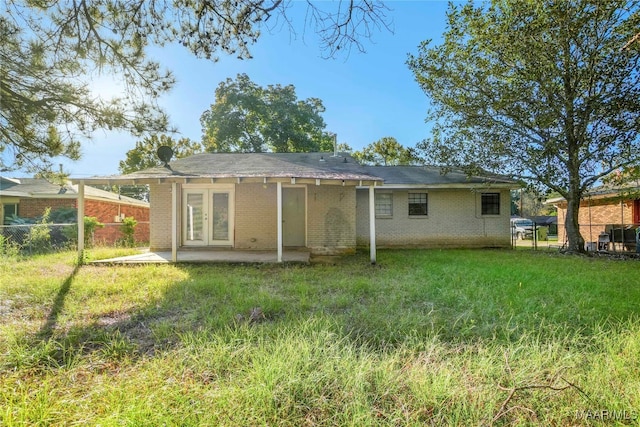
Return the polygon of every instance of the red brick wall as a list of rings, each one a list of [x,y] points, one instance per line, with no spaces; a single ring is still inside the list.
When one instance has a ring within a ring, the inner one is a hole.
[[[605,230],[606,225],[611,224],[617,224],[632,225],[634,222],[633,200],[626,200],[621,203],[620,200],[610,199],[594,199],[581,202],[579,213],[579,217],[580,231],[586,242],[597,242],[599,234]],[[566,240],[565,222],[566,214],[566,203],[558,204],[558,237],[560,243]]]
[[[137,242],[149,242],[149,208],[139,206],[121,205],[111,202],[91,200],[86,200],[85,207],[85,215],[97,218],[99,222],[105,224],[105,227],[96,230],[93,241],[97,244],[110,244],[114,243],[123,236],[121,232],[121,223],[115,222],[115,218],[118,214],[122,214],[126,217],[134,217],[138,222],[135,231],[134,237]]]
[[[76,208],[76,199],[50,199],[40,198],[36,199],[24,198],[20,200],[18,207],[18,215],[23,218],[34,218],[42,215],[47,207],[51,207],[51,210],[56,210],[62,208],[67,208],[71,207]]]
[[[120,205],[114,202],[99,201],[93,200],[86,200],[85,205],[85,216],[92,216],[97,218],[99,222],[108,223],[113,223],[115,217],[119,214],[124,214],[125,217],[133,217],[138,221],[149,221],[149,208],[147,207],[124,205]]]
[[[140,206],[120,205],[114,202],[91,200],[85,200],[85,216],[97,217],[98,221],[105,224],[105,227],[96,230],[93,241],[97,244],[113,244],[119,239],[123,237],[120,229],[122,223],[114,223],[115,217],[119,214],[124,214],[125,217],[134,217],[138,222],[135,231],[135,238],[137,242],[149,242],[149,208]],[[21,199],[19,203],[18,212],[20,217],[31,218],[41,216],[46,208],[49,207],[53,210],[70,207],[77,208],[77,203],[76,199],[53,199],[39,198],[37,199]]]

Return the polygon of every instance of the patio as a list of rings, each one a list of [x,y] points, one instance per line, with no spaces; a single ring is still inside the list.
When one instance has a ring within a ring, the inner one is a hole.
[[[278,263],[277,251],[226,250],[183,250],[177,252],[177,263]],[[146,251],[139,254],[107,259],[91,261],[91,264],[134,264],[171,263],[171,251],[161,252],[156,252]],[[289,263],[309,263],[310,255],[308,251],[288,250],[284,250],[282,256],[282,261]]]

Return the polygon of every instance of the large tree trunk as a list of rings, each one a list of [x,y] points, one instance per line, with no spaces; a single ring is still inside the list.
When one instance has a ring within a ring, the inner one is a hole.
[[[585,252],[585,243],[580,231],[578,216],[580,204],[580,197],[574,198],[567,198],[567,212],[565,222],[565,228],[568,240],[568,245],[567,249],[569,252],[580,253]]]

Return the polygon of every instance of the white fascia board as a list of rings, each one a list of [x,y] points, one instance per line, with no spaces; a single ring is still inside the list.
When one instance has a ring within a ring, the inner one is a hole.
[[[520,186],[514,184],[500,183],[495,183],[493,184],[384,184],[376,187],[377,190],[411,189],[467,189],[471,190],[488,189],[511,189],[520,188]],[[364,190],[368,189],[368,186],[357,186],[356,188],[360,190]]]

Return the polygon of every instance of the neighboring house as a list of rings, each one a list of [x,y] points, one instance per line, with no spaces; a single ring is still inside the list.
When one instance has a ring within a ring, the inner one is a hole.
[[[150,188],[150,250],[172,250],[174,260],[178,248],[199,247],[219,247],[262,250],[278,250],[279,258],[283,247],[304,248],[314,254],[353,253],[358,245],[369,245],[372,236],[383,246],[422,247],[508,247],[510,243],[509,215],[510,189],[518,186],[515,182],[494,176],[467,178],[464,174],[453,172],[443,176],[437,168],[411,166],[381,167],[360,166],[351,156],[334,156],[330,153],[206,153],[175,160],[170,165],[127,174],[74,180],[77,184],[148,184]],[[372,262],[375,256],[372,248]]]
[[[36,218],[42,216],[47,207],[53,211],[62,208],[78,208],[78,186],[70,183],[63,185],[53,184],[44,179],[28,178],[12,178],[0,177],[0,217],[5,225],[9,223],[10,218],[14,215],[23,218]],[[135,234],[136,241],[143,242],[149,242],[149,203],[110,192],[87,186],[85,190],[85,216],[97,217],[98,221],[108,225],[96,230],[94,238],[95,242],[113,243],[121,236],[118,225],[124,217],[134,217],[138,222]]]
[[[594,248],[600,239],[601,234],[608,234],[610,242],[619,242],[618,248],[623,248],[627,250],[635,250],[635,230],[640,224],[640,182],[634,182],[622,187],[605,185],[591,189],[581,200],[578,221],[580,225],[580,232],[587,243]],[[564,225],[566,221],[567,211],[567,201],[562,197],[547,200],[546,204],[551,204],[557,208],[558,214],[558,239],[559,243],[566,242],[566,233]]]

